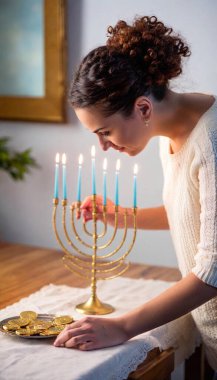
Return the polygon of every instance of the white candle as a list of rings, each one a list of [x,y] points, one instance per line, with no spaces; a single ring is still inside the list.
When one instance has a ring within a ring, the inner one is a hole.
[[[107,168],[107,158],[105,158],[103,162],[103,205],[106,206],[107,192],[106,184]]]
[[[119,179],[120,163],[120,159],[118,159],[116,163],[116,167],[115,180],[115,205],[118,206],[119,204]]]
[[[54,192],[54,198],[58,198],[58,190],[59,174],[59,170],[60,154],[58,153],[56,153],[55,162],[55,177]]]
[[[134,173],[133,188],[133,207],[136,208],[137,206],[137,178],[138,168],[138,164],[135,164],[134,167]]]
[[[63,199],[66,200],[67,198],[66,182],[66,155],[64,152],[62,155],[62,170],[63,186]]]
[[[92,194],[95,195],[96,193],[96,181],[95,166],[95,155],[96,153],[95,146],[92,146],[91,150],[92,164]]]
[[[81,154],[79,155],[78,164],[79,164],[78,171],[78,180],[77,195],[77,201],[80,202],[81,200],[81,175],[83,160],[83,155]]]

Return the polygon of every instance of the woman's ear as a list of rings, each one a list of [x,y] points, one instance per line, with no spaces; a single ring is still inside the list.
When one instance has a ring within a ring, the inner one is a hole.
[[[135,111],[140,115],[141,119],[145,120],[149,120],[151,116],[152,110],[152,104],[150,100],[146,97],[145,96],[141,96],[136,99],[134,107]]]

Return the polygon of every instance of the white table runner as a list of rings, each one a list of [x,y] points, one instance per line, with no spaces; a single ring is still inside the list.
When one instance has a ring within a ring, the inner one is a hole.
[[[33,339],[24,339],[17,337],[10,337],[0,333],[0,380],[57,380],[61,379],[68,380],[122,380],[127,378],[129,373],[134,370],[146,357],[148,351],[155,347],[165,348],[176,347],[175,361],[177,365],[192,354],[195,348],[200,343],[200,338],[191,315],[189,314],[161,327],[140,335],[119,346],[84,352],[75,349],[57,348],[52,345],[53,340]],[[69,314],[78,319],[84,316],[74,311],[74,305],[86,301],[90,294],[90,288],[74,288],[64,285],[58,286],[50,284],[16,303],[0,311],[0,320],[19,314],[22,310],[33,310],[39,313],[51,313],[59,315]],[[134,280],[126,278],[117,278],[110,281],[98,281],[98,297],[104,302],[111,303],[117,310],[108,317],[119,315],[144,303],[168,288],[175,283],[153,280]]]

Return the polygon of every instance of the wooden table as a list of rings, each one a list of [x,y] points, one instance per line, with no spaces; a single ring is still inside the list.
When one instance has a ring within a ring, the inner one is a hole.
[[[52,249],[40,248],[17,244],[0,243],[0,309],[14,303],[22,298],[34,293],[42,287],[50,283],[57,285],[65,285],[77,287],[83,287],[90,286],[88,282],[74,275],[63,266],[62,259],[62,252]],[[147,359],[134,372],[129,375],[128,379],[141,380],[166,380],[170,379],[170,375],[174,368],[174,350],[170,349],[160,353],[158,348],[149,353]],[[181,278],[179,271],[174,268],[160,267],[133,263],[124,276],[134,279],[142,278],[145,279],[158,279],[166,281],[175,281]],[[199,379],[203,379],[197,376],[192,378]]]

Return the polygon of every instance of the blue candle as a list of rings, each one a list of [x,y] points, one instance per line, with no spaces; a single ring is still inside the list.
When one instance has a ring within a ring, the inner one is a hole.
[[[91,150],[92,162],[92,194],[95,195],[96,195],[96,181],[95,166],[95,146],[92,146]]]
[[[119,204],[119,177],[120,163],[120,159],[118,159],[116,165],[115,181],[115,205],[118,206]]]
[[[77,195],[77,202],[80,202],[81,200],[81,176],[82,168],[83,158],[82,154],[80,154],[79,159],[78,177]]]
[[[60,157],[59,153],[56,154],[55,163],[56,161],[55,168],[55,176],[54,191],[54,198],[58,198],[58,190],[59,174],[59,165]]]
[[[136,208],[137,206],[137,180],[138,166],[136,163],[134,166],[134,172],[133,187],[133,207]]]
[[[67,198],[66,180],[66,155],[65,152],[62,156],[62,172],[63,188],[63,199],[66,200]]]
[[[107,200],[106,202],[107,196],[106,180],[107,172],[107,160],[105,157],[103,164],[103,205],[106,206]]]

